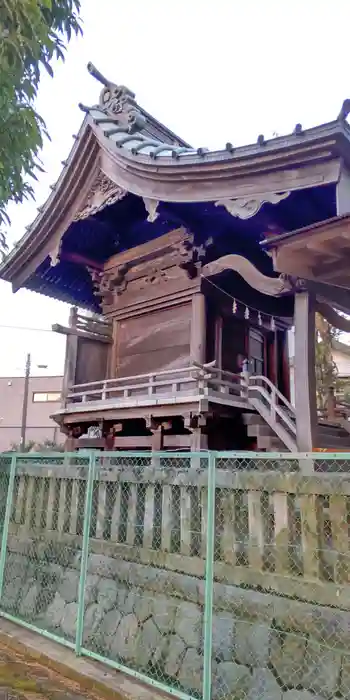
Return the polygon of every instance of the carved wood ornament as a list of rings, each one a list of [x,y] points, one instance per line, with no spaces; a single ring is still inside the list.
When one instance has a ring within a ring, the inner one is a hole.
[[[218,274],[225,270],[231,270],[237,273],[252,287],[264,294],[271,296],[277,297],[284,293],[292,292],[292,284],[288,277],[282,274],[276,278],[267,276],[263,274],[246,258],[242,256],[233,254],[224,256],[208,264],[203,267],[202,276],[207,277]]]
[[[127,191],[118,186],[112,181],[100,170],[97,176],[91,187],[90,191],[81,209],[73,218],[73,222],[85,219],[95,214],[107,206],[112,204],[126,196]],[[54,242],[52,250],[49,254],[50,260],[50,265],[53,267],[59,263],[63,234]]]
[[[127,192],[112,181],[101,171],[99,171],[98,175],[92,186],[86,201],[81,209],[74,218],[74,221],[83,220],[95,214],[102,209],[112,204],[126,196]]]
[[[114,305],[118,296],[124,293],[132,281],[134,291],[139,291],[165,283],[170,279],[169,270],[177,266],[184,270],[190,279],[196,278],[203,264],[207,249],[213,242],[210,237],[204,244],[196,245],[193,234],[189,233],[184,229],[179,229],[163,236],[148,244],[144,244],[130,252],[130,257],[125,261],[125,253],[120,253],[114,257],[114,264],[103,270],[89,269],[92,279],[96,296],[100,298],[103,305],[108,306]]]
[[[144,205],[148,214],[147,221],[151,223],[152,223],[157,219],[159,215],[157,211],[158,205],[159,205],[159,201],[144,197],[143,199]]]
[[[244,220],[248,219],[256,215],[261,208],[266,203],[276,204],[285,199],[291,194],[288,190],[287,192],[277,193],[271,193],[265,194],[260,197],[249,199],[250,198],[224,199],[218,200],[215,204],[215,206],[224,206],[229,213],[233,216]]]

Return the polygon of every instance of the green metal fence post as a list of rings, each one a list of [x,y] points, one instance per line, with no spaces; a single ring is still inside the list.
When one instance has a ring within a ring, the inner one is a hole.
[[[216,454],[212,452],[208,452],[208,479],[207,486],[208,490],[207,509],[207,532],[206,555],[205,580],[204,626],[204,648],[203,671],[203,700],[211,700],[212,666],[212,629],[213,607],[214,556],[215,520],[215,482]]]
[[[92,504],[93,490],[95,475],[95,464],[96,458],[94,453],[91,453],[89,460],[89,467],[87,484],[85,498],[84,517],[80,575],[78,593],[78,607],[76,633],[75,648],[76,654],[80,656],[83,638],[84,617],[85,595],[85,588],[87,568],[88,562],[89,544]]]
[[[17,459],[15,455],[11,459],[11,463],[7,493],[5,513],[2,534],[1,542],[0,565],[0,601],[2,597],[7,550],[8,532],[12,509],[14,485],[16,469],[16,463]]]

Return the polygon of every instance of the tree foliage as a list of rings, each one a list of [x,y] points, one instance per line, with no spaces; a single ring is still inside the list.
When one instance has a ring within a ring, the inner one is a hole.
[[[315,348],[316,360],[316,384],[317,404],[319,409],[325,409],[327,404],[327,399],[331,389],[335,389],[337,384],[338,370],[333,358],[332,349],[332,343],[339,335],[339,331],[329,324],[320,314],[316,314],[316,344]]]
[[[63,452],[64,449],[62,444],[59,444],[47,438],[42,442],[37,443],[33,440],[29,440],[26,442],[24,451],[25,453],[36,452],[40,453],[43,452]],[[21,445],[18,443],[12,442],[10,451],[17,452],[21,452]]]
[[[6,249],[5,235],[1,231],[1,225],[9,222],[5,207],[9,201],[20,202],[26,197],[33,195],[33,189],[29,177],[36,179],[36,171],[40,169],[38,156],[43,143],[43,137],[47,134],[44,121],[34,108],[43,67],[52,76],[52,62],[56,59],[64,59],[64,48],[72,35],[82,32],[79,22],[80,0],[1,0],[0,5],[0,252]]]

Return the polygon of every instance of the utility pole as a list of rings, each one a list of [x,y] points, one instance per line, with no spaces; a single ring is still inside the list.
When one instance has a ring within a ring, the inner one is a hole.
[[[29,385],[31,366],[31,355],[29,352],[26,357],[25,375],[24,382],[24,389],[22,409],[21,433],[20,442],[20,451],[23,453],[25,450],[26,435],[27,419],[28,405]]]

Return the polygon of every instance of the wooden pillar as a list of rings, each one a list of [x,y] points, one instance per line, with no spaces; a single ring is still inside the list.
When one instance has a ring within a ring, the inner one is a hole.
[[[336,194],[337,216],[346,214],[350,212],[350,174],[347,168],[342,163],[341,170],[339,180],[336,187]]]
[[[202,428],[198,427],[193,429],[191,439],[191,451],[196,452],[203,450],[208,450],[208,438],[207,434],[202,432]]]
[[[70,386],[75,383],[76,369],[78,346],[78,336],[73,334],[68,334],[66,340],[66,347],[65,362],[62,392],[62,399],[63,407],[65,407],[66,398],[69,391]],[[76,328],[77,313],[77,309],[73,306],[70,311],[69,322],[69,328]]]
[[[317,445],[317,419],[316,396],[315,353],[315,298],[306,291],[295,295],[295,311],[294,315],[295,331],[295,365],[294,369],[297,442],[298,451],[309,452]]]
[[[190,354],[191,360],[200,364],[204,364],[206,360],[206,303],[205,296],[201,293],[196,293],[192,299],[191,337],[190,344]]]

